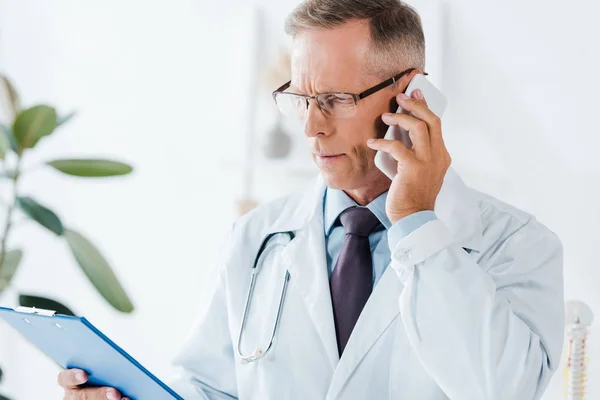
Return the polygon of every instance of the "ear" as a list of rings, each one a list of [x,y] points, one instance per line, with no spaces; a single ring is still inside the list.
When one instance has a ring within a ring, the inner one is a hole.
[[[415,69],[408,74],[402,77],[400,81],[397,82],[397,85],[394,90],[394,96],[396,96],[404,92],[415,75],[419,74],[424,75],[423,71],[419,69]]]

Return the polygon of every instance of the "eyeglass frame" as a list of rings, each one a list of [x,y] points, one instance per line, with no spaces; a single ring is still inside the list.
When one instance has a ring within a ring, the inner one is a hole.
[[[326,92],[311,96],[293,92],[284,92],[291,84],[291,80],[284,84],[274,91],[272,93],[273,100],[277,104],[276,96],[280,93],[294,95],[302,97],[306,99],[307,110],[309,106],[309,99],[314,99],[315,101],[317,97],[322,95],[341,94],[349,95],[353,98],[355,108],[357,105],[359,100],[363,99],[391,85],[399,80],[407,74],[417,69],[413,67],[414,68],[409,68],[390,78],[358,94],[345,92]],[[422,73],[426,76],[429,75],[426,71]],[[321,111],[321,108],[317,100],[317,105]]]

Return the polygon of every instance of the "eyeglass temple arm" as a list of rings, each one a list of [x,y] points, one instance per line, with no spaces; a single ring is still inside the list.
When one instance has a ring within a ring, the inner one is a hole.
[[[291,80],[284,84],[274,91],[273,91],[272,95],[275,96],[276,93],[285,91],[291,84]]]
[[[377,85],[365,91],[358,95],[358,98],[361,99],[370,95],[380,90],[381,89],[394,83],[405,75],[411,72],[417,68],[410,68],[406,70]],[[285,91],[291,84],[291,80],[281,86],[272,93],[274,98],[276,93]],[[423,71],[424,76],[430,75],[428,73]]]
[[[362,99],[388,86],[394,83],[400,79],[405,75],[411,72],[417,68],[410,68],[406,70],[377,85],[363,92],[358,95],[359,99]],[[427,71],[422,73],[425,75],[428,75]]]

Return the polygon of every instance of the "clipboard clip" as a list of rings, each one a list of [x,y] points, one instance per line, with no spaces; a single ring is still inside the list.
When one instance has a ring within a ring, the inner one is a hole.
[[[18,312],[30,314],[35,314],[47,316],[54,316],[56,313],[56,311],[37,308],[35,307],[26,307],[20,306],[14,309],[17,313]]]

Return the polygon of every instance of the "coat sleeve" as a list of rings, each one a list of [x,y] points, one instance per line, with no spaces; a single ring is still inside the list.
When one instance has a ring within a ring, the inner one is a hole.
[[[237,399],[237,389],[233,348],[228,322],[228,312],[226,298],[226,287],[223,271],[226,252],[231,250],[233,228],[226,237],[221,246],[209,282],[208,290],[202,300],[202,308],[191,332],[178,354],[173,360],[173,364],[179,371],[175,378],[169,382],[169,386],[187,400],[214,400]]]
[[[426,223],[396,243],[392,252],[392,266],[398,273],[405,286],[400,298],[400,308],[403,323],[412,346],[423,366],[449,398],[455,400],[540,399],[560,361],[564,328],[563,267],[562,245],[556,235],[532,218],[492,247],[481,265],[462,248],[453,243],[451,235],[443,222],[437,219]]]

